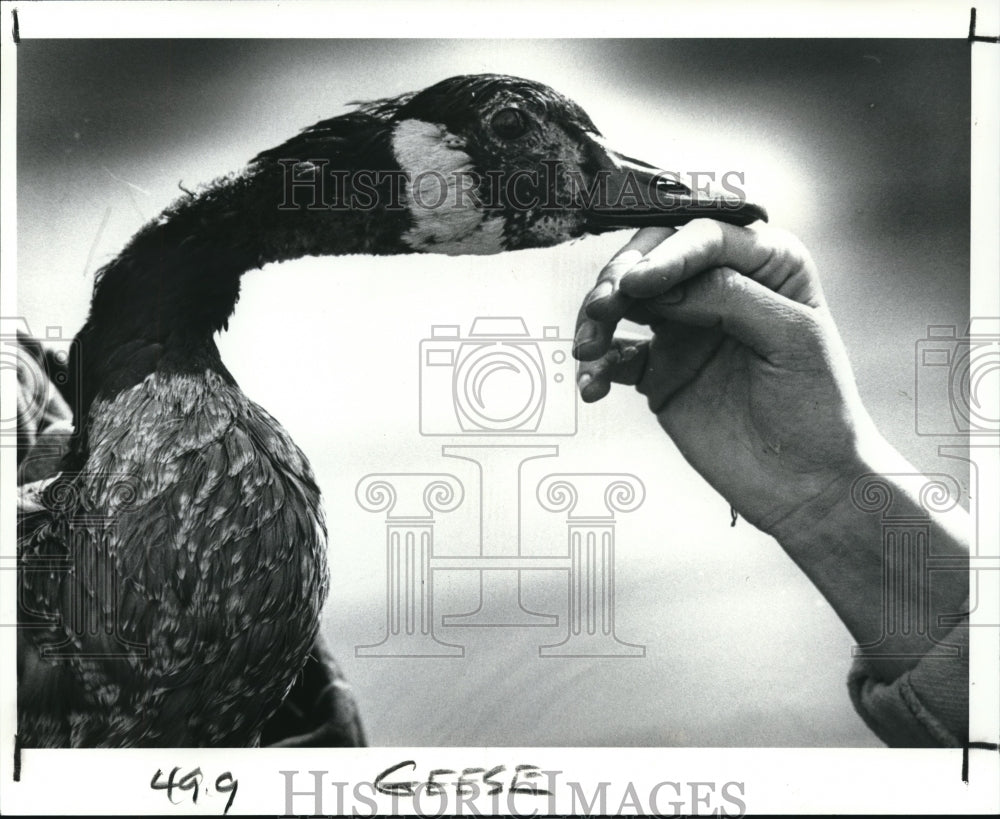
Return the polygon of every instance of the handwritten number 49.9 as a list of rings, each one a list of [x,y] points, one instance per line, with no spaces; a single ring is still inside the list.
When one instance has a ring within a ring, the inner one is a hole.
[[[199,794],[204,777],[199,767],[185,774],[178,779],[179,767],[174,767],[167,777],[165,783],[162,779],[164,773],[158,768],[150,783],[150,787],[155,790],[165,790],[168,798],[172,804],[179,804],[179,800],[175,800],[174,795],[175,789],[184,792],[190,792],[192,804],[197,804]],[[227,771],[217,777],[214,784],[215,791],[221,793],[228,793],[229,797],[224,810],[224,815],[228,814],[237,793],[238,781],[233,778],[231,773]]]

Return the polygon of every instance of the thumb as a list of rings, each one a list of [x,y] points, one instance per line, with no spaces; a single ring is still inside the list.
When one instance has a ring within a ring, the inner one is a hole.
[[[728,267],[718,267],[710,269],[663,294],[643,303],[650,311],[669,320],[700,327],[716,327],[749,347],[764,358],[799,349],[804,337],[815,335],[816,309],[785,297],[766,286]]]

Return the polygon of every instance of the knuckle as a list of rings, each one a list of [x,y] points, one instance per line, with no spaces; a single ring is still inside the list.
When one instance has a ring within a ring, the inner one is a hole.
[[[796,345],[801,353],[814,360],[824,352],[826,345],[826,331],[821,318],[815,310],[805,305],[791,304],[787,309],[794,312],[790,318],[789,325],[793,330],[796,341]]]
[[[725,238],[724,229],[721,223],[715,220],[704,217],[700,217],[691,221],[688,225],[688,229],[700,239],[702,240],[706,249],[721,248]]]
[[[689,223],[694,238],[695,256],[701,266],[706,267],[720,262],[726,253],[726,228],[731,227],[709,218],[701,217]]]
[[[746,290],[746,281],[744,277],[732,268],[724,267],[715,267],[706,272],[703,278],[705,285],[712,295],[720,299],[725,300],[738,295]]]
[[[773,260],[784,268],[795,266],[812,265],[812,256],[800,238],[786,228],[767,226],[765,233],[768,237],[769,243],[773,249]]]

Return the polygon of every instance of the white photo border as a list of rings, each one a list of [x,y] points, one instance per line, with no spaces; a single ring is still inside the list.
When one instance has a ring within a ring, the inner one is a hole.
[[[402,760],[416,759],[419,771],[450,768],[532,765],[578,783],[589,796],[601,782],[609,782],[608,809],[628,808],[628,782],[646,803],[651,788],[666,780],[680,785],[680,799],[672,787],[660,791],[659,807],[681,800],[680,813],[696,812],[697,782],[741,783],[723,809],[738,813],[738,797],[751,813],[988,813],[1000,810],[1000,767],[996,751],[973,749],[967,756],[967,782],[962,781],[963,753],[957,750],[668,748],[381,748],[310,750],[34,750],[22,752],[15,782],[13,743],[15,704],[14,628],[0,629],[0,720],[0,803],[5,814],[223,814],[221,794],[175,805],[149,784],[153,770],[202,768],[208,781],[228,770],[241,786],[230,813],[303,813],[372,810],[365,801],[351,802],[352,783],[363,783]],[[3,147],[0,315],[16,315],[16,47],[11,40],[15,11],[21,38],[262,37],[477,37],[524,37],[530,20],[530,35],[541,37],[967,37],[970,4],[944,2],[694,3],[594,3],[534,2],[530,5],[370,2],[1,3]],[[972,315],[999,315],[1000,170],[996,147],[1000,142],[1000,44],[972,42]],[[998,634],[992,629],[972,629],[970,731],[973,740],[997,744],[1000,721]],[[5,549],[16,540],[14,452],[0,448],[0,530]],[[513,802],[500,799],[499,811],[536,815],[570,811],[564,789],[554,804],[519,794]],[[997,621],[1000,572],[982,572],[980,582],[985,603],[972,616]],[[998,3],[977,3],[977,34],[1000,34]],[[3,571],[0,613],[5,623],[14,622],[13,572]],[[980,545],[1000,544],[997,517],[979,508]],[[328,771],[321,807],[310,794],[311,771]],[[414,812],[412,802],[378,796],[379,811]],[[6,381],[1,394],[3,418],[13,417],[14,392]],[[284,771],[296,771],[291,790],[305,792],[290,803]],[[1000,450],[985,448],[972,456],[995,460]],[[439,803],[432,798],[422,812],[434,814]],[[489,813],[488,800],[475,806]],[[351,783],[339,791],[331,782]]]

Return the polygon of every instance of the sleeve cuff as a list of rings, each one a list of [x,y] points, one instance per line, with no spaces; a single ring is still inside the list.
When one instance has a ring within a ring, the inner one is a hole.
[[[968,739],[968,625],[967,616],[942,643],[934,644],[913,668],[892,681],[882,681],[873,676],[864,658],[856,658],[848,676],[848,688],[855,709],[874,733],[888,745],[894,747],[961,747]]]

